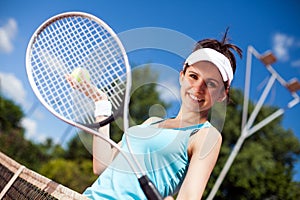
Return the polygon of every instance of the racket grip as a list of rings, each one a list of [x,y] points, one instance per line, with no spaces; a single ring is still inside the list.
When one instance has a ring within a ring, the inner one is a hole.
[[[139,178],[138,179],[138,180],[143,191],[148,200],[163,200],[163,199],[158,191],[154,185],[149,178],[145,175],[144,175]]]
[[[113,115],[110,116],[106,119],[100,122],[91,124],[86,124],[79,122],[75,122],[89,128],[93,129],[97,129],[110,123],[114,121],[115,119]]]

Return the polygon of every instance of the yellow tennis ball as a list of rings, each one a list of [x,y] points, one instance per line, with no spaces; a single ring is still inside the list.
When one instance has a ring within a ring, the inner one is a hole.
[[[79,82],[84,81],[90,82],[90,75],[87,69],[79,67],[77,68],[76,68],[72,71],[71,76],[76,80]]]

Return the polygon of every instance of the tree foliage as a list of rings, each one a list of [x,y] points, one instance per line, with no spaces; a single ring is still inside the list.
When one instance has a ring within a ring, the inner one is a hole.
[[[1,96],[0,97],[0,114],[1,112],[0,119],[0,131],[3,132],[8,132],[12,130],[22,130],[22,127],[20,126],[20,122],[23,116],[24,116],[23,112],[19,106],[18,106],[12,101]]]
[[[42,152],[39,146],[35,144],[31,141],[24,139],[24,129],[21,125],[21,121],[24,115],[20,107],[18,106],[12,101],[1,96],[0,97],[0,150],[19,162],[20,162],[27,166],[31,166],[32,169],[37,170],[43,161],[47,160],[48,156]]]
[[[145,65],[142,67],[134,68],[132,72],[132,88],[130,97],[129,112],[130,126],[140,124],[148,118],[149,118],[149,111],[152,105],[158,104],[162,106],[163,108],[168,109],[170,105],[162,100],[159,95],[156,84],[158,79],[158,72],[151,70],[150,65]],[[122,120],[119,119],[111,125],[111,136],[114,141],[118,142],[121,138],[123,133],[123,129]],[[161,113],[157,112],[157,117],[165,117]]]
[[[92,174],[92,165],[91,160],[86,160],[88,159],[82,160],[72,160],[61,158],[56,158],[58,159],[53,159],[43,165],[39,171],[41,174],[74,190],[78,192],[82,193],[85,189],[88,186],[93,182],[94,182],[97,177],[96,176]]]
[[[293,182],[294,166],[300,154],[300,142],[291,130],[285,130],[281,124],[283,115],[270,123],[246,139],[241,149],[223,182],[215,198],[216,199],[298,199],[300,195],[299,183]],[[243,97],[241,91],[234,90],[231,95],[233,103],[227,107],[226,122],[222,132],[223,140],[220,156],[208,185],[205,195],[208,195],[216,179],[225,163],[241,132],[240,128],[242,111],[242,103]],[[263,106],[254,124],[264,119],[279,108],[268,106]],[[254,107],[252,102],[248,113],[251,113]]]

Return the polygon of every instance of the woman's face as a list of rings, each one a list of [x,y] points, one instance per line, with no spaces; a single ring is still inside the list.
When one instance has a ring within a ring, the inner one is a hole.
[[[213,106],[216,101],[222,102],[227,96],[222,77],[218,69],[215,65],[210,62],[206,61],[200,61],[188,67],[185,74],[181,70],[180,77],[181,93],[182,103],[185,108],[189,111],[196,112],[207,111]]]

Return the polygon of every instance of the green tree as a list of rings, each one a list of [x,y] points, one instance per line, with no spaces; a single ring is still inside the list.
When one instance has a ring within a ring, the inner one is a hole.
[[[84,132],[80,132],[68,142],[66,149],[62,152],[57,146],[50,145],[48,149],[54,149],[54,151],[51,151],[54,155],[52,155],[50,159],[42,165],[38,172],[47,177],[76,191],[82,193],[87,186],[91,185],[95,180],[97,176],[93,174],[92,163],[92,155],[89,151],[92,143],[92,136]],[[55,155],[57,151],[59,152],[60,156],[56,157]]]
[[[43,165],[39,171],[41,174],[53,180],[74,190],[78,192],[82,193],[85,189],[88,186],[93,182],[94,182],[97,177],[98,176],[93,175],[92,172],[92,163],[88,160],[68,160],[61,158],[57,158],[59,159],[53,159],[51,160],[47,163]]]
[[[130,125],[139,124],[146,120],[149,116],[149,110],[152,105],[159,104],[167,110],[171,105],[163,101],[160,97],[156,84],[158,79],[159,73],[156,71],[152,70],[150,65],[145,65],[142,67],[133,68],[132,73],[132,85],[129,108]],[[123,120],[119,119],[111,125],[111,136],[114,141],[118,142],[121,138],[123,133],[122,121]],[[163,116],[158,114],[158,117],[163,117]]]
[[[223,182],[215,198],[216,199],[276,199],[299,199],[300,195],[300,189],[299,184],[293,181],[294,166],[297,158],[300,154],[300,142],[291,130],[285,130],[281,124],[283,117],[281,116],[264,127],[250,137],[246,139],[241,149]],[[209,182],[205,195],[208,195],[212,187],[240,134],[240,129],[243,97],[241,91],[233,90],[231,96],[233,103],[227,107],[227,111],[225,125],[222,132],[223,138],[223,142],[219,159]],[[257,118],[255,123],[261,121],[278,108],[264,105]],[[254,107],[252,102],[248,113],[251,113]]]
[[[20,122],[24,115],[23,112],[19,106],[18,106],[12,101],[1,96],[0,97],[0,133],[5,132],[7,133],[8,132],[12,130],[20,130],[24,129],[20,126]]]
[[[12,101],[1,96],[0,97],[0,151],[11,157],[22,164],[36,170],[39,168],[42,162],[48,159],[48,155],[44,154],[39,147],[39,146],[28,140],[24,136],[24,129],[21,125],[21,121],[24,116],[23,112],[19,106],[18,106]]]
[[[82,160],[86,159],[91,160],[92,158],[92,137],[90,134],[80,131],[77,135],[70,139],[70,140],[68,143],[67,148],[65,154],[65,159],[72,160]]]
[[[57,144],[55,144],[51,138],[47,138],[44,142],[36,144],[36,145],[39,149],[43,155],[47,156],[47,160],[46,161],[50,159],[65,157],[66,152],[65,151],[61,145]]]

